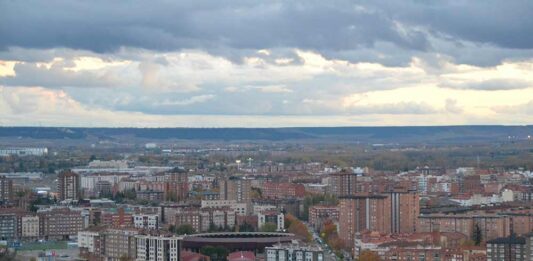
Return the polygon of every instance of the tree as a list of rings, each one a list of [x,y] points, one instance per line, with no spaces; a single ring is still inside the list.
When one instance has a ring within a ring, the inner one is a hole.
[[[333,250],[337,251],[341,250],[344,246],[344,244],[343,240],[338,237],[337,228],[335,224],[330,220],[327,220],[324,224],[324,225],[320,233],[320,237],[326,241],[326,242]]]
[[[337,231],[336,225],[330,220],[327,220],[324,224],[324,225],[320,233],[320,235],[323,239],[328,240],[331,235]]]
[[[475,242],[473,240],[469,239],[468,240],[464,240],[461,245],[462,246],[474,246],[475,244]]]
[[[5,247],[1,247],[0,250],[0,260],[5,261],[13,261],[15,260],[17,254],[15,249],[15,251],[11,251],[10,249]]]
[[[239,232],[255,232],[255,228],[250,224],[246,222],[242,223],[239,227]]]
[[[472,240],[473,240],[475,245],[478,246],[481,244],[483,236],[482,235],[482,231],[480,225],[479,227],[479,223],[476,223],[474,227],[473,226]]]
[[[358,260],[359,261],[379,261],[381,260],[378,254],[373,251],[367,250],[363,250],[360,254]]]
[[[119,261],[132,261],[133,259],[133,258],[126,255],[122,255],[119,259]]]
[[[221,260],[225,260],[228,254],[229,254],[229,250],[224,247],[220,246],[214,247],[215,246],[205,245],[207,246],[202,246],[200,249],[200,253],[204,255],[208,256],[214,261]]]
[[[124,190],[124,197],[127,199],[133,200],[136,199],[136,193],[135,189],[127,189],[129,190]]]
[[[207,246],[202,246],[200,249],[200,253],[207,256],[211,257],[215,255],[216,251],[214,247],[209,245],[205,245]]]
[[[180,225],[176,230],[176,232],[178,235],[182,235],[186,234],[188,235],[193,234],[195,233],[195,229],[189,224],[182,224],[184,225]]]
[[[261,232],[276,232],[277,230],[277,225],[274,223],[268,222],[264,224],[260,229]]]
[[[168,229],[170,232],[175,233],[176,233],[177,229],[176,231],[176,226],[174,225],[170,225]]]
[[[259,188],[253,187],[251,193],[251,197],[254,199],[261,199],[262,197],[262,190]]]
[[[223,231],[223,228],[216,225],[212,222],[211,222],[209,226],[208,231],[210,233]]]
[[[305,224],[304,224],[298,219],[292,215],[288,213],[285,217],[285,224],[289,224],[288,228],[287,229],[289,232],[301,237],[302,238],[308,242],[312,242],[312,237],[307,228]]]

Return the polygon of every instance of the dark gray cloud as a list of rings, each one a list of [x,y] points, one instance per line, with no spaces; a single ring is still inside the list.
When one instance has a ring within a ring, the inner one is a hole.
[[[201,48],[216,51],[221,48],[252,49],[290,47],[335,52],[372,47],[377,42],[388,42],[408,50],[426,50],[430,47],[426,33],[449,35],[460,39],[491,43],[512,48],[530,48],[533,44],[533,34],[528,34],[531,29],[531,1],[519,1],[511,3],[496,2],[490,3],[469,1],[461,4],[445,3],[426,4],[420,1],[383,1],[355,3],[351,1],[239,1],[226,2],[206,1],[139,1],[118,2],[106,1],[61,1],[1,1],[0,6],[0,49],[15,46],[27,48],[48,48],[63,47],[101,52],[112,52],[123,46],[136,47],[164,51],[186,48]]]
[[[372,60],[395,65],[405,63],[411,57],[402,52],[447,52],[454,55],[452,48],[438,49],[441,45],[431,42],[430,38],[455,43],[459,49],[463,41],[492,45],[510,49],[531,49],[533,45],[533,1],[440,1],[436,2],[416,1],[364,1],[359,3],[351,1],[224,1],[69,1],[0,1],[0,50],[12,47],[47,49],[61,47],[94,51],[100,53],[116,52],[120,47],[132,47],[163,51],[179,50],[185,48],[201,49],[238,60],[244,53],[263,48],[297,48],[315,50],[327,55],[355,60]]]
[[[29,48],[44,48],[65,47],[103,52],[113,51],[122,46],[128,46],[159,50],[173,50],[183,48],[217,48],[224,46],[240,49],[252,48],[293,47],[315,49],[351,49],[360,46],[371,46],[377,40],[392,42],[406,48],[423,49],[427,47],[423,34],[416,31],[400,32],[395,28],[391,19],[376,12],[358,11],[355,5],[346,1],[331,3],[239,1],[225,4],[212,2],[166,1],[154,2],[138,1],[120,2],[98,1],[85,2],[71,1],[3,1],[0,32],[3,36],[0,41],[0,47],[19,46]]]
[[[488,43],[506,48],[525,49],[533,49],[533,2],[528,0],[506,1],[491,0],[487,1],[471,1],[467,0],[449,1],[391,1],[380,0],[368,2],[372,7],[388,14],[392,19],[400,21],[406,25],[426,28],[432,35],[451,40],[456,40],[459,48],[463,40],[480,43]]]

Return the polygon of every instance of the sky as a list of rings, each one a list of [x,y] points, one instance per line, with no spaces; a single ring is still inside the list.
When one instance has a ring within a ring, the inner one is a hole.
[[[407,1],[384,0],[362,1],[255,1],[251,0],[233,1],[111,1],[105,0],[83,1],[25,1],[0,0],[0,126],[169,127],[240,127],[477,125],[493,124],[516,125],[533,124],[533,0],[503,1]]]

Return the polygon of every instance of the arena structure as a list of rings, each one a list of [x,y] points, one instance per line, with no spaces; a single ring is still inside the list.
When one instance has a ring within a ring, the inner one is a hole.
[[[220,233],[205,233],[186,236],[182,239],[182,249],[197,252],[204,246],[224,247],[231,252],[238,251],[251,251],[256,254],[264,252],[265,247],[273,246],[274,244],[290,242],[297,239],[296,235],[289,233],[265,232],[222,232]]]

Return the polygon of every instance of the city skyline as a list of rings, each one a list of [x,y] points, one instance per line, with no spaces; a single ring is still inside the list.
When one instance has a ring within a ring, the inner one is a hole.
[[[417,1],[378,1],[354,3],[350,1],[310,2],[291,1],[214,3],[201,1],[189,2],[110,2],[104,1],[80,2],[49,1],[45,2],[1,1],[0,6],[0,126],[166,127],[235,127],[469,125],[521,125],[533,123],[533,7],[530,1],[502,2],[453,1],[429,3]]]

